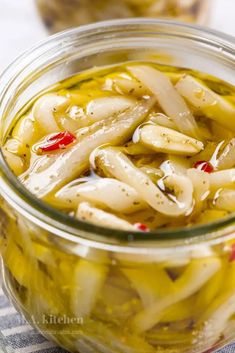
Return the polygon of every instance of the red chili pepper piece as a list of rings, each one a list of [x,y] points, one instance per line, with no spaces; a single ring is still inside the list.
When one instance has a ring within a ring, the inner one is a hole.
[[[194,168],[201,170],[208,173],[212,173],[214,170],[214,169],[210,162],[204,161],[198,161],[194,164]]]
[[[70,144],[76,140],[76,138],[73,134],[68,131],[64,131],[55,134],[49,137],[45,143],[45,145],[39,146],[39,150],[40,148],[43,152],[54,151],[59,149],[63,149],[66,146]]]
[[[145,224],[141,223],[135,223],[135,225],[134,226],[139,230],[143,232],[148,232],[149,230],[149,229]]]
[[[229,259],[230,263],[231,262],[235,261],[235,245],[234,243],[231,247],[231,253]]]

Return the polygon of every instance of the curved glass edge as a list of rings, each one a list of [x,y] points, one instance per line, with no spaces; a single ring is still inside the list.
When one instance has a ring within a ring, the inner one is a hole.
[[[16,176],[12,173],[3,156],[2,152],[0,152],[0,163],[3,183],[10,188],[15,195],[14,199],[9,198],[11,203],[16,205],[17,202],[28,215],[40,220],[46,226],[53,228],[53,231],[56,235],[56,230],[61,230],[63,234],[68,233],[68,238],[74,241],[77,239],[82,238],[100,243],[110,243],[126,245],[130,246],[131,243],[135,243],[146,244],[151,241],[158,245],[162,242],[175,241],[180,241],[181,245],[215,239],[222,236],[227,235],[234,231],[235,227],[235,214],[224,219],[203,225],[195,226],[188,228],[183,227],[169,230],[160,230],[152,231],[147,233],[123,231],[93,225],[89,223],[75,219],[64,213],[56,210],[30,193],[18,180]],[[40,42],[21,55],[7,67],[0,77],[2,84],[2,91],[0,91],[0,104],[3,99],[5,94],[19,72],[23,70],[25,66],[40,54],[42,54],[53,48],[60,42],[73,35],[86,37],[89,35],[101,34],[106,30],[109,32],[125,26],[139,26],[143,25],[150,26],[162,25],[170,29],[175,27],[186,31],[190,29],[194,32],[193,35],[201,35],[198,40],[208,35],[212,37],[208,39],[203,40],[212,44],[219,49],[222,44],[229,54],[235,56],[235,38],[229,35],[197,25],[182,24],[182,23],[175,21],[153,20],[136,18],[134,19],[115,20],[100,22],[61,32],[52,36],[47,39]]]
[[[95,35],[112,32],[125,26],[164,26],[170,30],[172,28],[177,28],[182,30],[187,38],[187,30],[192,30],[195,36],[198,36],[198,39],[201,39],[207,35],[211,36],[210,44],[215,44],[215,46],[219,46],[223,44],[229,52],[234,56],[235,46],[235,37],[225,33],[198,25],[185,24],[178,21],[157,20],[146,18],[133,18],[128,19],[121,19],[97,22],[93,24],[86,25],[71,29],[66,30],[50,36],[46,39],[40,41],[29,49],[21,54],[1,72],[0,76],[1,82],[5,81],[6,87],[3,83],[2,87],[4,87],[0,93],[0,101],[9,84],[11,83],[15,76],[26,67],[28,63],[37,58],[39,54],[45,53],[59,42],[69,37],[75,36],[86,37],[90,35]]]

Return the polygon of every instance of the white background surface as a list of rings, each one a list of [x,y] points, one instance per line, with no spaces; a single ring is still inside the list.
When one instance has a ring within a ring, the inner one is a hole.
[[[42,23],[41,22],[34,5],[34,0],[0,0],[0,71],[15,58],[15,57],[38,41],[44,38],[47,34]],[[211,0],[212,4],[212,12],[210,24],[211,27],[228,33],[235,36],[235,0]]]

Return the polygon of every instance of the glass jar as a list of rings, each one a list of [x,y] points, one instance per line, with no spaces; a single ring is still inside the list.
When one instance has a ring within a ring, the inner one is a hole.
[[[36,0],[36,4],[47,27],[51,32],[56,32],[65,29],[98,21],[119,18],[144,17],[176,19],[186,22],[205,24],[207,20],[210,0],[147,0],[143,1],[139,0],[121,0],[117,1],[113,0],[49,0]]]
[[[213,351],[234,339],[235,307],[235,216],[202,226],[172,230],[164,230],[147,233],[129,232],[107,229],[82,222],[63,214],[37,199],[24,188],[12,173],[1,154],[0,162],[2,171],[0,179],[1,207],[1,250],[3,262],[2,270],[4,289],[19,311],[24,314],[28,321],[48,337],[70,351],[85,353],[113,353],[196,352]],[[10,131],[18,112],[27,109],[27,102],[36,94],[57,82],[78,72],[96,66],[110,65],[133,60],[149,60],[164,64],[196,69],[210,73],[235,85],[235,43],[233,38],[217,32],[172,22],[133,19],[129,20],[105,22],[76,29],[53,36],[17,59],[6,71],[1,78],[0,99],[1,133],[2,144]]]

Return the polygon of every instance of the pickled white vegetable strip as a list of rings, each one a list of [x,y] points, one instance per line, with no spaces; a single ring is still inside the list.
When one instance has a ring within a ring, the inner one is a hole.
[[[160,126],[148,125],[144,125],[140,130],[140,140],[145,146],[158,152],[166,153],[170,153],[178,155],[184,155],[189,156],[194,155],[200,152],[204,147],[202,142],[172,129]]]
[[[95,349],[95,353],[155,353],[155,349],[143,338],[138,336],[131,333],[125,332],[124,339],[123,338],[123,331],[117,328],[113,330],[106,325],[101,322],[93,321],[89,319],[86,320],[87,324],[82,331],[81,329],[79,334],[91,347]],[[94,351],[90,350],[86,353],[91,353]]]
[[[231,103],[211,90],[200,81],[193,77],[188,75],[177,81],[176,88],[179,93],[196,108],[204,114],[209,118],[216,121],[223,126],[235,132],[235,107]]]
[[[145,166],[147,167],[140,167],[140,171],[141,170],[146,174],[150,176],[152,178],[154,178],[159,179],[163,177],[163,173],[160,169],[149,166]]]
[[[76,215],[77,218],[83,221],[86,221],[103,227],[107,227],[115,229],[126,230],[133,230],[137,231],[137,228],[130,223],[112,214],[91,206],[88,202],[83,202],[79,204]]]
[[[163,298],[170,293],[174,291],[174,286],[173,282],[168,275],[165,270],[153,265],[148,267],[143,265],[143,268],[128,268],[122,270],[129,280],[139,295],[142,301],[145,308],[147,308],[158,300]],[[158,279],[156,282],[156,277]]]
[[[210,184],[211,190],[217,190],[221,188],[235,186],[235,168],[234,168],[232,169],[231,169],[220,171],[215,172],[210,174]]]
[[[90,314],[96,302],[98,296],[104,283],[106,276],[108,271],[106,266],[81,259],[73,270],[72,268],[71,271],[75,270],[74,271],[73,285],[71,295],[71,309],[74,315],[79,318],[84,317]]]
[[[186,174],[187,176],[187,170],[190,166],[189,160],[182,157],[173,155],[169,155],[168,159],[165,161],[160,165],[160,169],[164,172],[164,175],[171,175],[175,173],[176,174],[185,176]]]
[[[16,243],[11,239],[9,241],[4,253],[4,260],[6,265],[11,272],[14,273],[14,277],[20,285],[21,285],[27,288],[31,282],[32,278],[31,279],[32,273],[30,272],[26,272],[25,269],[27,268],[28,258],[24,255],[22,253]],[[32,265],[32,271],[34,267]]]
[[[45,134],[45,129],[39,130],[40,124],[32,117],[32,113],[29,114],[29,115],[22,118],[18,123],[14,129],[12,133],[12,135],[19,143],[25,147],[26,147],[27,143],[29,146],[36,142],[39,139]]]
[[[140,143],[138,143],[128,142],[122,149],[122,150],[125,154],[134,155],[139,155],[141,154],[146,155],[152,154],[156,153],[147,148]]]
[[[146,66],[129,66],[128,70],[138,79],[154,94],[163,110],[173,121],[181,132],[193,137],[197,137],[198,133],[198,128],[195,120],[184,100],[178,93],[175,89],[169,78],[163,73],[153,68]]]
[[[98,98],[88,103],[87,107],[86,112],[89,118],[95,122],[106,118],[122,112],[127,109],[134,106],[136,100],[119,96],[118,96],[116,97],[106,97]]]
[[[2,152],[10,168],[16,176],[21,175],[24,170],[24,163],[22,159],[22,158],[15,154],[10,152],[4,147],[3,149],[2,147]]]
[[[229,211],[235,211],[235,190],[231,189],[229,189],[219,190],[218,194],[215,199],[214,204],[215,207],[221,209]]]
[[[149,121],[150,121],[158,125],[172,129],[178,130],[175,124],[172,120],[172,119],[165,115],[161,113],[152,113],[150,116]]]
[[[156,210],[166,215],[175,216],[184,214],[192,207],[192,196],[193,190],[191,181],[187,177],[176,175],[170,175],[164,178],[164,186],[173,188],[176,194],[176,199],[172,200],[168,199],[160,189],[152,181],[149,177],[138,168],[134,166],[132,162],[121,152],[114,148],[109,147],[107,148],[96,151],[96,156],[99,156],[106,169],[108,169],[109,173],[118,179],[132,186],[147,203]]]
[[[134,108],[122,113],[115,119],[112,117],[100,122],[95,123],[86,129],[85,137],[81,135],[76,144],[61,153],[61,150],[51,156],[48,156],[48,161],[50,162],[50,166],[41,172],[32,171],[33,165],[22,175],[20,179],[27,189],[34,194],[41,198],[78,176],[83,170],[89,166],[89,157],[92,151],[99,146],[108,143],[119,144],[128,140],[136,127],[141,123],[148,113],[154,103],[154,100],[150,99],[149,100],[138,103]],[[40,169],[40,161],[37,167]]]
[[[202,211],[200,215],[198,216],[197,220],[197,224],[202,224],[214,222],[221,219],[226,217],[228,214],[228,212],[224,210],[218,209],[207,209],[203,211]]]
[[[7,140],[3,149],[7,150],[7,151],[12,153],[15,154],[20,154],[20,153],[22,146],[21,142],[17,139],[14,138]]]
[[[223,293],[213,301],[211,306],[208,309],[201,319],[203,323],[204,322],[202,331],[200,333],[200,340],[203,340],[208,347],[210,347],[218,341],[221,335],[225,329],[228,322],[231,316],[235,314],[235,293]]]
[[[63,188],[55,195],[57,207],[58,203],[62,206],[72,208],[70,207],[76,208],[80,202],[85,200],[97,205],[105,206],[117,212],[131,213],[147,207],[147,204],[143,201],[135,190],[135,189],[126,184],[115,179],[110,178],[100,179],[89,181],[81,184],[75,185],[73,181],[70,187],[70,184]]]
[[[235,138],[232,138],[225,148],[221,155],[217,161],[217,165],[216,165],[218,169],[227,169],[231,168],[235,166]]]
[[[55,119],[54,114],[57,110],[62,108],[63,107],[67,104],[68,104],[68,99],[65,97],[54,94],[48,94],[50,95],[45,95],[38,99],[35,104],[33,108],[33,116],[35,120],[39,123],[40,127],[44,133],[45,134],[49,134],[51,133],[60,131],[60,129]]]
[[[226,275],[227,271],[227,263],[222,261],[220,270],[208,281],[198,293],[196,297],[194,302],[193,313],[194,318],[198,321],[202,315],[204,315],[205,312],[215,299],[220,293],[221,288],[225,289],[223,287],[224,283],[224,279]]]
[[[132,94],[135,96],[140,97],[147,94],[148,92],[146,88],[141,84],[135,80],[131,79],[128,79],[118,78],[114,80],[114,82],[116,89],[119,93],[126,94]]]
[[[174,293],[171,293],[160,300],[157,301],[152,305],[138,314],[136,316],[132,321],[132,327],[136,332],[140,333],[148,330],[155,326],[161,319],[163,315],[165,310],[171,305],[175,304],[189,297],[198,291],[221,267],[221,263],[220,259],[216,258],[205,258],[207,259],[196,260],[192,260],[190,264],[186,269],[184,273],[175,281],[175,289]]]
[[[209,197],[210,193],[210,179],[209,174],[197,169],[193,168],[194,169],[189,169],[187,170],[187,174],[191,181],[193,186],[194,191],[193,192],[194,202],[195,200],[194,212],[196,211],[200,211],[204,201]]]

